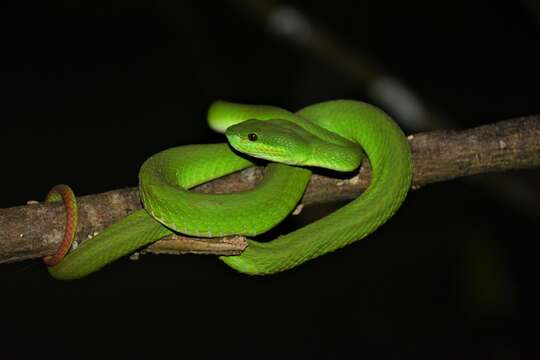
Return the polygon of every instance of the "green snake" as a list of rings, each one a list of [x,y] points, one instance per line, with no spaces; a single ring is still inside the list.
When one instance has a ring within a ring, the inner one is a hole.
[[[139,171],[139,188],[144,209],[137,211],[109,227],[68,254],[59,264],[49,267],[50,274],[57,279],[73,279],[83,277],[119,258],[174,232],[201,237],[212,237],[232,235],[256,236],[272,228],[286,217],[297,205],[309,181],[312,167],[320,167],[338,171],[351,172],[358,168],[366,153],[372,168],[370,186],[361,196],[329,215],[304,227],[268,242],[260,242],[250,239],[247,248],[241,255],[220,257],[225,263],[239,272],[255,275],[271,274],[287,270],[365,237],[389,219],[402,204],[410,187],[412,172],[410,149],[406,137],[394,121],[380,109],[366,103],[350,100],[336,100],[313,104],[293,113],[278,107],[259,105],[247,105],[218,101],[212,104],[208,113],[208,123],[214,130],[225,133],[229,143],[181,146],[163,151],[146,160]],[[263,181],[252,190],[229,194],[204,194],[187,191],[192,187],[254,165],[249,156],[271,161],[266,168]]]

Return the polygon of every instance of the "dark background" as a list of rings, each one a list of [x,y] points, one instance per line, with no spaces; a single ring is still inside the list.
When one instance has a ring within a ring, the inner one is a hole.
[[[0,359],[20,359],[36,354],[58,358],[105,357],[153,358],[158,353],[183,358],[375,358],[403,358],[426,354],[440,358],[472,357],[483,359],[533,358],[538,355],[536,318],[537,257],[534,246],[538,238],[538,171],[522,171],[440,183],[412,193],[397,215],[368,239],[282,274],[269,277],[251,277],[235,273],[212,256],[144,256],[140,262],[121,260],[76,283],[51,280],[40,260],[0,266]],[[171,146],[222,141],[205,126],[205,111],[214,99],[279,105],[292,110],[324,99],[353,98],[376,102],[360,84],[338,66],[269,31],[242,1],[160,1],[66,2],[6,2],[0,5],[0,53],[2,184],[1,207],[10,207],[43,197],[53,184],[68,183],[81,195],[136,185],[138,168],[149,155]],[[535,1],[425,1],[290,2],[356,56],[367,58],[409,86],[446,121],[444,127],[459,129],[540,112],[539,69],[540,11]],[[407,133],[418,130],[405,125]]]

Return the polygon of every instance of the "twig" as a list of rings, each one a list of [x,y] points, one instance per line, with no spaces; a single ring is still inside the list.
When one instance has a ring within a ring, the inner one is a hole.
[[[540,167],[540,115],[513,119],[462,131],[447,130],[422,133],[409,136],[414,164],[413,189],[432,183],[484,173]],[[52,254],[60,242],[64,227],[64,210],[62,204],[52,203],[38,203],[0,210],[0,263],[13,262]],[[80,211],[78,239],[83,241],[101,231],[106,227],[141,207],[136,187],[79,197]],[[365,164],[353,177],[338,178],[314,174],[301,202],[306,205],[317,203],[352,199],[358,197],[368,184],[370,175],[369,164]],[[146,252],[232,254],[240,253],[247,246],[244,238],[197,239],[178,236],[165,241],[161,240],[145,250]],[[210,193],[223,193],[246,190],[256,185],[263,177],[263,168],[251,168],[197,187],[195,191]]]

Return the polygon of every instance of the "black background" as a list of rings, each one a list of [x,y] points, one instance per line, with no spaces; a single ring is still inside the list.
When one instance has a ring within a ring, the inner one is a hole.
[[[424,353],[441,358],[465,357],[506,359],[535,357],[535,333],[537,272],[535,246],[539,214],[478,178],[432,185],[412,193],[397,215],[366,240],[282,274],[269,277],[250,277],[235,273],[212,256],[144,256],[139,263],[123,259],[76,283],[51,280],[40,260],[0,266],[0,359],[21,359],[31,355],[79,358],[88,356],[150,358],[162,353],[181,358],[363,358],[403,358]],[[173,145],[223,141],[205,126],[206,107],[217,97],[239,102],[275,104],[293,110],[320,100],[339,98],[371,100],[362,88],[340,69],[271,33],[238,2],[162,1],[65,2],[7,2],[0,6],[0,54],[2,182],[1,207],[11,207],[42,197],[56,183],[70,183],[80,196],[137,184],[138,167],[149,155]],[[540,112],[539,69],[540,16],[534,12],[534,1],[423,1],[402,2],[290,1],[357,54],[368,54],[451,120],[447,126],[458,129]],[[490,181],[504,180],[508,184],[520,184],[538,198],[538,170],[491,175]]]

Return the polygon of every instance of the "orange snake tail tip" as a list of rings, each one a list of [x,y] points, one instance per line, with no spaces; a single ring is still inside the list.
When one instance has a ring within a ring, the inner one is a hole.
[[[78,212],[76,198],[73,191],[69,186],[62,184],[53,187],[47,195],[46,200],[47,202],[58,201],[63,201],[66,212],[66,225],[63,239],[55,254],[50,256],[43,257],[44,263],[48,266],[54,266],[61,262],[69,251],[76,235],[78,219]]]

